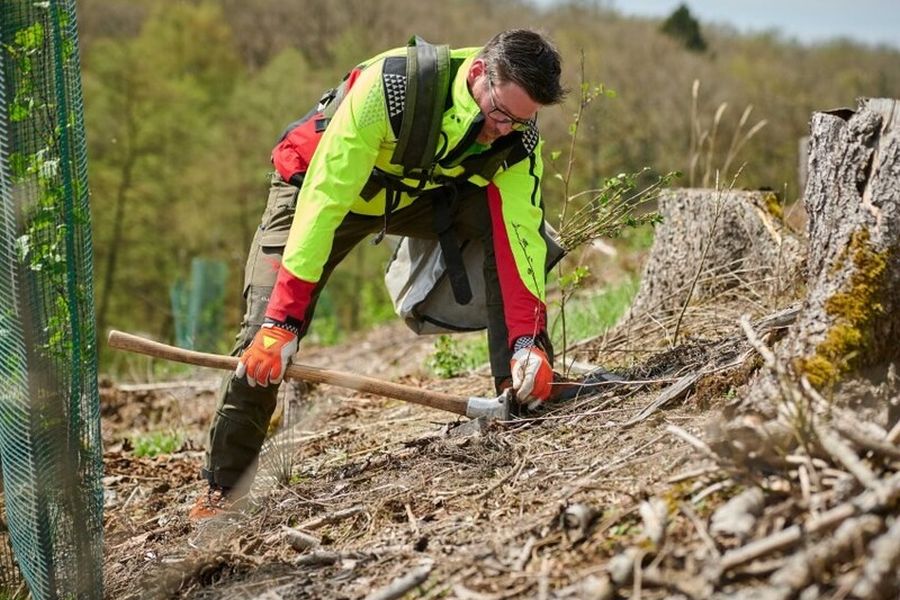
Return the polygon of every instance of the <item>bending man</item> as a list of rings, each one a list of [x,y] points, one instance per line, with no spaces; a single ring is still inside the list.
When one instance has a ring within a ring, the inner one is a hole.
[[[311,322],[317,300],[332,271],[358,242],[370,235],[394,234],[440,240],[457,301],[465,304],[471,296],[464,274],[459,278],[458,242],[475,238],[483,244],[490,363],[498,392],[512,384],[520,401],[541,402],[550,397],[552,351],[546,334],[545,279],[546,244],[543,227],[541,142],[536,125],[539,108],[562,101],[559,54],[546,38],[530,30],[509,30],[496,35],[482,48],[452,49],[443,58],[428,45],[419,49],[417,71],[409,67],[413,54],[402,48],[386,52],[354,68],[338,88],[329,91],[307,116],[288,127],[272,154],[274,168],[268,204],[248,258],[244,290],[247,307],[234,351],[241,363],[224,388],[211,428],[204,475],[211,486],[190,511],[193,519],[215,515],[241,492],[234,487],[253,476],[284,372]],[[437,89],[437,97],[422,96]]]

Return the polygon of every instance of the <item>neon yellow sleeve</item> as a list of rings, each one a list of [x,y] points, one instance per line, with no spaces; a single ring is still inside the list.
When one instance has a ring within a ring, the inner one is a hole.
[[[284,253],[282,266],[297,278],[314,283],[320,279],[324,265],[331,251],[334,233],[359,195],[371,173],[380,147],[390,130],[385,104],[381,73],[383,60],[364,70],[328,125],[311,160],[308,171],[297,201],[297,208]]]

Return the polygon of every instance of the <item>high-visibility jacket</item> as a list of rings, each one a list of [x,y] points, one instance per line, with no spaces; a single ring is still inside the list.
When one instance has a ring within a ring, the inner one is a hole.
[[[277,280],[265,316],[278,321],[302,323],[331,250],[334,233],[348,212],[362,215],[383,216],[387,197],[383,189],[368,200],[360,195],[374,170],[400,178],[404,173],[402,166],[390,163],[398,139],[390,120],[402,108],[403,88],[384,68],[386,58],[406,55],[403,47],[381,54],[353,69],[345,81],[346,95],[325,127],[312,118],[287,132],[272,153],[273,165],[286,181],[298,172],[305,174]],[[543,168],[541,157],[542,142],[535,127],[522,134],[523,158],[512,164],[504,163],[488,181],[479,175],[468,176],[468,181],[485,188],[492,221],[493,239],[510,347],[519,336],[533,336],[546,328],[545,271],[546,243],[542,237],[543,211],[540,187]],[[476,138],[485,118],[467,86],[467,72],[480,49],[474,48],[451,50],[451,58],[458,68],[450,84],[449,96],[441,125],[441,134],[431,176],[424,183],[424,189],[432,189],[465,172],[459,165]],[[402,193],[394,211],[414,203],[418,196]],[[403,183],[414,189],[423,183],[416,179],[403,179]]]

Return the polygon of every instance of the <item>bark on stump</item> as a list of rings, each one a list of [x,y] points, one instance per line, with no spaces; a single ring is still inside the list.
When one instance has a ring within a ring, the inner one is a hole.
[[[792,361],[794,368],[818,388],[829,387],[850,373],[870,371],[869,375],[884,375],[887,364],[900,359],[900,264],[898,260],[900,245],[900,101],[888,99],[862,99],[857,112],[846,110],[816,113],[812,117],[808,183],[804,198],[809,220],[809,240],[807,294],[798,319],[777,352],[781,358]]]
[[[775,349],[775,355],[794,378],[806,377],[816,389],[835,393],[834,400],[881,396],[876,387],[884,381],[889,366],[900,358],[900,207],[900,101],[888,99],[862,99],[856,112],[848,109],[816,113],[812,116],[808,182],[804,197],[808,218],[809,247],[807,261],[806,295],[795,323]],[[784,397],[774,374],[762,371],[750,385],[750,394],[739,407],[773,418]],[[872,416],[883,424],[892,420],[880,405]],[[837,384],[848,389],[846,394],[841,393]]]
[[[772,301],[790,289],[790,283],[799,276],[802,242],[783,225],[781,205],[774,193],[761,191],[718,191],[711,189],[681,189],[667,192],[660,198],[660,211],[664,220],[657,228],[654,244],[642,275],[640,288],[624,322],[648,315],[659,321],[678,315],[685,304],[696,305],[712,299],[719,303],[733,299],[750,298],[754,301]]]

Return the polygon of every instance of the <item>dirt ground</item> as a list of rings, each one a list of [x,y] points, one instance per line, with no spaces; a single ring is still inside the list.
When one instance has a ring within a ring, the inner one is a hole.
[[[630,427],[621,426],[647,406],[672,376],[602,392],[556,406],[534,416],[466,431],[461,417],[393,400],[367,396],[328,386],[291,386],[281,431],[267,442],[251,507],[228,519],[196,527],[185,518],[191,503],[205,487],[197,475],[202,463],[205,431],[215,407],[216,372],[202,371],[185,383],[105,387],[103,393],[106,488],[106,591],[109,598],[360,598],[423,566],[431,574],[411,597],[503,598],[579,594],[573,587],[604,568],[613,552],[638,529],[637,505],[690,460],[691,446],[664,433],[670,423],[698,433],[716,400],[688,401]],[[486,373],[448,380],[431,380],[422,365],[433,348],[433,338],[417,338],[399,324],[372,331],[365,339],[337,347],[303,349],[302,361],[462,395],[490,395],[492,384]],[[153,458],[135,458],[129,440],[140,432],[163,429],[184,430],[188,439],[178,452]],[[297,551],[291,544],[288,528],[302,528],[317,539],[316,548]]]
[[[843,501],[847,474],[819,458],[805,457],[816,480],[804,482],[804,468],[780,471],[742,439],[704,442],[736,408],[761,363],[729,311],[720,309],[712,320],[706,307],[684,315],[685,340],[673,348],[663,336],[650,333],[597,338],[578,345],[573,357],[583,364],[615,368],[629,383],[596,385],[596,392],[505,423],[475,423],[438,411],[328,386],[284,385],[284,417],[265,447],[251,502],[238,513],[197,526],[186,519],[190,504],[206,487],[199,478],[206,429],[213,413],[218,374],[199,370],[188,381],[104,387],[106,596],[114,599],[451,598],[478,600],[512,598],[752,598],[752,587],[786,564],[787,556],[754,555],[755,561],[732,557],[750,533],[709,535],[718,509],[750,487],[766,491],[765,514],[751,534],[761,538]],[[423,366],[435,339],[415,337],[398,322],[341,346],[301,349],[301,362],[385,378],[411,385],[463,395],[491,395],[492,383],[486,368],[449,380],[432,379]],[[135,458],[129,439],[143,431],[184,430],[188,438],[177,452],[152,458]],[[839,574],[816,574],[803,597],[848,597]],[[781,334],[787,312],[758,325],[770,344]],[[858,573],[865,554],[851,551],[838,572]],[[735,567],[725,575],[709,570],[721,558]],[[876,462],[879,472],[891,473],[898,461]],[[757,419],[745,428],[748,435],[765,429]],[[662,332],[672,324],[655,323]]]

